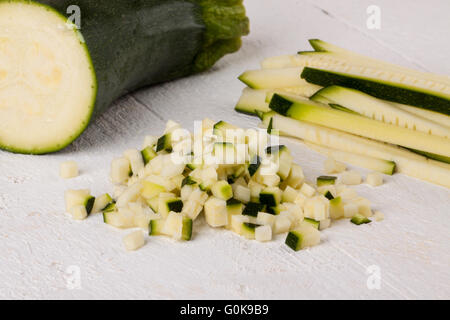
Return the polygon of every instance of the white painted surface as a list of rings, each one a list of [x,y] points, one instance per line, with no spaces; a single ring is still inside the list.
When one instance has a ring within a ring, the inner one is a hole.
[[[243,86],[236,78],[243,70],[258,67],[258,62],[265,57],[308,49],[307,38],[321,38],[364,53],[404,65],[450,75],[449,4],[447,0],[420,1],[292,0],[245,0],[253,30],[240,52],[225,58],[207,73],[141,91],[120,101],[92,125],[75,144],[59,154],[37,157],[0,153],[0,298],[172,299],[176,298],[209,299],[239,299],[243,298],[292,299],[335,298],[339,299],[450,298],[450,239],[449,234],[450,194],[448,190],[400,175],[388,178],[386,184],[379,188],[357,187],[361,194],[372,200],[375,208],[385,213],[386,220],[359,228],[341,220],[323,234],[323,244],[310,250],[294,253],[283,244],[284,236],[267,244],[246,241],[228,232],[210,229],[202,222],[196,223],[194,240],[188,243],[176,243],[166,238],[150,238],[140,251],[129,253],[121,246],[124,233],[104,225],[99,215],[82,222],[73,221],[64,214],[63,193],[66,188],[91,188],[96,195],[112,189],[107,177],[110,160],[127,148],[140,146],[145,134],[160,134],[167,119],[175,119],[192,130],[193,120],[207,117],[229,121],[244,127],[256,126],[257,120],[233,112],[233,108]],[[321,174],[323,158],[300,144],[287,141],[310,180]],[[82,174],[76,179],[66,181],[58,178],[58,164],[65,160],[77,160]],[[378,4],[382,11],[382,30],[366,29],[366,9],[369,4]],[[373,265],[379,266],[381,273],[381,289],[368,290],[366,268]],[[79,283],[71,281],[68,270],[79,274],[81,288],[70,290]]]

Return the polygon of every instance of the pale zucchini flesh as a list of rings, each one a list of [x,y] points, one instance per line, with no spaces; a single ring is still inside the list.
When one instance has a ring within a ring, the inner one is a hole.
[[[307,100],[293,100],[286,96],[274,95],[269,106],[272,110],[297,120],[305,121],[347,132],[369,138],[427,152],[446,156],[450,156],[450,140],[445,138],[433,136],[423,133],[399,127],[370,119],[360,116],[322,106]]]
[[[315,95],[311,97],[311,100],[320,102],[320,98],[325,98],[333,104],[339,105],[366,117],[412,130],[415,130],[442,137],[450,138],[450,129],[435,122],[426,119],[422,117],[396,107],[395,105],[387,101],[383,101],[356,90],[339,86],[332,86],[320,90]]]
[[[88,124],[94,107],[97,88],[95,74],[88,51],[80,33],[75,26],[69,24],[67,18],[51,8],[35,2],[15,1],[0,1],[0,120],[0,148],[14,152],[37,154],[46,153],[61,149],[78,137]]]
[[[383,143],[310,123],[299,121],[271,112],[264,115],[263,120],[263,124],[266,128],[271,118],[273,127],[278,130],[281,135],[300,139],[331,148],[376,158],[392,161],[396,163],[397,172],[419,179],[450,188],[450,165],[440,162],[429,160],[424,157],[399,147]]]
[[[374,69],[370,69],[362,67],[342,68],[318,68],[304,67],[301,77],[311,83],[325,87],[333,85],[338,85],[355,89],[371,95],[378,98],[390,101],[414,106],[448,115],[450,115],[450,91],[444,86],[440,87],[433,84],[422,84],[418,82],[407,81],[402,78],[397,78],[389,74],[385,74]]]
[[[307,142],[306,145],[312,149],[327,156],[331,157],[336,160],[348,163],[353,165],[362,167],[371,170],[383,173],[389,175],[391,175],[395,173],[396,166],[395,162],[387,160],[375,158],[357,154],[344,151],[337,150],[332,148],[325,147],[315,144]]]
[[[255,115],[257,111],[265,112],[270,111],[266,97],[267,94],[266,90],[257,90],[249,88],[245,88],[243,91],[239,100],[234,109],[238,112],[251,115]]]

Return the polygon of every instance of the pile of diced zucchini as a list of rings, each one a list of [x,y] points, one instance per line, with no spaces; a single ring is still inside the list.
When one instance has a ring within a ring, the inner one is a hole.
[[[179,124],[169,121],[162,137],[147,136],[142,150],[133,149],[125,151],[122,156],[111,162],[111,179],[115,186],[113,196],[107,194],[94,198],[88,190],[70,190],[66,192],[66,209],[76,219],[84,219],[91,213],[102,212],[104,223],[117,228],[143,228],[151,236],[166,236],[183,241],[191,240],[196,221],[202,213],[208,225],[214,228],[225,228],[247,239],[264,242],[272,240],[276,235],[287,234],[286,245],[295,250],[320,244],[320,230],[330,227],[332,220],[347,218],[357,225],[367,223],[372,215],[370,201],[358,196],[354,190],[339,182],[337,176],[328,175],[319,177],[313,182],[306,182],[302,167],[295,162],[289,149],[283,145],[271,145],[272,136],[261,129],[254,135],[220,120],[218,124],[206,118],[202,123],[202,129],[199,133],[180,135],[183,131]],[[345,165],[329,158],[325,164],[326,174],[345,172]],[[130,235],[126,240],[127,248],[137,243],[136,248],[143,245],[143,239],[134,240]],[[198,149],[199,142],[202,148]]]

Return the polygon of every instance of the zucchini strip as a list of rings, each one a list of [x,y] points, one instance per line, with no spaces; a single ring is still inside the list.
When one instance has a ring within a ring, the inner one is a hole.
[[[305,121],[369,138],[418,150],[446,156],[450,156],[450,139],[434,136],[420,132],[403,128],[366,118],[361,116],[330,108],[323,105],[308,100],[292,99],[292,97],[275,94],[272,99],[269,107],[282,115],[298,120]]]
[[[330,148],[395,162],[396,164],[397,172],[422,180],[446,187],[450,189],[450,165],[440,162],[434,161],[399,147],[357,136],[340,131],[309,123],[292,119],[278,114],[274,112],[270,112],[263,115],[262,126],[267,128],[271,119],[273,129],[278,130],[281,135],[300,139]]]
[[[304,67],[301,77],[311,83],[325,87],[334,85],[338,85],[355,89],[371,95],[377,98],[403,104],[411,105],[433,111],[445,114],[450,116],[450,91],[443,85],[437,86],[433,83],[429,84],[413,83],[404,79],[398,79],[390,74],[383,74],[383,72],[375,69],[361,68],[354,67],[349,70],[340,68],[316,68]]]
[[[428,110],[402,104],[394,103],[395,106],[410,113],[412,113],[437,123],[450,129],[450,116],[440,113]]]
[[[435,122],[426,119],[420,116],[411,113],[402,109],[398,108],[389,102],[380,100],[371,96],[356,90],[337,86],[331,86],[321,90],[311,97],[311,101],[322,102],[320,98],[324,98],[334,104],[337,104],[353,111],[363,116],[386,123],[421,132],[446,138],[450,138],[450,129]]]
[[[426,79],[442,83],[445,83],[450,86],[450,77],[443,75],[439,75],[427,72],[419,71],[390,63],[377,59],[365,56],[352,51],[318,39],[312,39],[308,41],[317,53],[321,53],[336,54],[344,57],[348,55],[351,59],[351,61],[356,61],[361,62],[368,66],[376,67],[386,69],[393,69],[399,72],[407,74],[410,76],[413,76],[418,79]]]
[[[308,142],[304,143],[312,149],[318,152],[333,158],[339,161],[348,163],[357,166],[389,175],[393,175],[395,171],[396,167],[395,162],[387,160],[370,157],[353,153],[325,147],[315,144]]]
[[[244,88],[244,89],[238,102],[235,107],[235,111],[246,114],[251,115],[255,115],[259,112],[266,112],[270,111],[269,104],[266,100],[267,92],[266,90],[257,90],[249,88]]]

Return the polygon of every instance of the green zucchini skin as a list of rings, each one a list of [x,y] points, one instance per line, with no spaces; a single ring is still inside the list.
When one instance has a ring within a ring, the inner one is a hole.
[[[422,92],[421,90],[404,88],[397,86],[391,85],[382,81],[374,81],[370,79],[366,79],[348,76],[347,75],[309,67],[305,67],[301,75],[302,78],[311,83],[326,87],[336,85],[353,88],[378,98],[407,105],[411,105],[441,113],[450,115],[450,100],[430,93]]]
[[[40,0],[36,2],[50,6],[65,16],[68,6],[77,5],[81,10],[81,27],[80,31],[84,38],[96,73],[98,90],[94,111],[94,115],[100,114],[116,99],[125,94],[143,87],[183,77],[210,67],[228,50],[209,53],[215,56],[207,61],[200,61],[196,59],[198,55],[207,55],[203,47],[218,46],[224,41],[235,42],[248,32],[248,21],[240,1],[226,1],[232,6],[221,6],[232,11],[224,20],[233,17],[240,22],[240,29],[233,30],[226,38],[215,41],[214,37],[220,30],[209,30],[203,18],[203,10],[220,9],[220,1],[147,0]],[[239,48],[237,44],[233,44],[228,51],[234,51]],[[211,20],[215,17],[207,17]]]
[[[241,45],[241,37],[249,33],[249,23],[242,0],[28,0],[0,0],[0,2],[20,2],[42,6],[43,10],[54,11],[64,17],[71,16],[67,11],[70,6],[77,5],[81,12],[81,28],[77,31],[83,36],[79,43],[87,53],[91,61],[90,68],[96,83],[92,88],[95,98],[91,103],[91,112],[79,126],[79,130],[76,134],[66,137],[52,147],[25,149],[3,144],[0,148],[11,152],[30,154],[44,154],[58,151],[68,146],[81,135],[93,118],[105,111],[117,98],[144,87],[176,79],[209,69],[224,55],[237,51]]]

